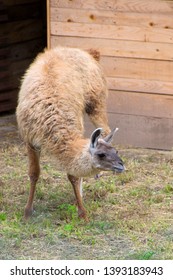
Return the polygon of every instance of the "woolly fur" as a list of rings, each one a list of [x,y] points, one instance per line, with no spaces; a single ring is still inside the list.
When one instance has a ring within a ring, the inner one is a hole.
[[[91,174],[91,156],[89,153],[89,139],[84,139],[83,134],[84,130],[83,125],[83,118],[85,111],[96,127],[103,127],[106,134],[110,131],[107,123],[106,108],[107,86],[102,70],[99,64],[93,56],[93,51],[86,52],[79,49],[71,48],[58,47],[54,49],[46,50],[40,54],[36,58],[24,75],[19,94],[18,106],[16,111],[19,130],[24,142],[37,149],[44,149],[56,157],[60,167],[68,173],[79,177]]]

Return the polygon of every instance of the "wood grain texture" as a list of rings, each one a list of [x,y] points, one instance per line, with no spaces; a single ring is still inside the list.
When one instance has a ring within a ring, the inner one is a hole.
[[[123,114],[109,113],[108,115],[110,128],[114,128],[118,126],[119,130],[114,140],[114,144],[118,144],[127,147],[131,146],[134,147],[139,147],[157,149],[168,150],[172,150],[173,146],[173,122],[172,118],[168,119],[142,116],[130,115]],[[90,121],[86,117],[85,126],[86,131],[85,135],[89,137],[94,128]]]
[[[165,118],[172,118],[173,120],[173,96],[164,95],[150,94],[143,93],[139,92],[133,92],[115,91],[111,90],[110,92],[109,90],[109,96],[107,104],[107,109],[109,113],[116,113],[120,114],[122,113],[128,115],[152,117]]]
[[[130,41],[126,42],[123,40],[105,39],[101,39],[85,37],[81,38],[82,37],[59,36],[51,36],[51,43],[52,47],[59,45],[71,47],[76,47],[81,48],[86,50],[92,47],[96,49],[100,52],[102,56],[109,56],[139,58],[150,59],[165,60],[169,60],[173,61],[173,44],[167,43],[160,43],[140,42]]]
[[[59,45],[74,47],[78,47],[84,49],[94,48],[101,52],[101,58],[100,62],[106,75],[109,91],[109,95],[107,107],[110,126],[121,128],[117,134],[116,143],[129,146],[163,149],[172,149],[173,145],[173,1],[155,0],[148,0],[144,1],[140,0],[75,0],[50,0],[50,43],[51,47]],[[86,121],[87,133],[89,135],[93,128],[89,121]]]
[[[158,94],[162,94],[173,95],[173,81],[167,81],[169,82],[154,80],[134,79],[127,78],[123,77],[122,78],[118,77],[107,77],[108,88],[114,90],[124,91],[135,92],[139,92],[148,93],[153,94],[151,93]]]
[[[132,26],[156,28],[166,28],[173,29],[173,22],[171,13],[145,13],[141,11],[140,13],[134,12],[121,12],[109,10],[109,11],[105,10],[91,9],[87,10],[75,8],[76,7],[70,8],[64,8],[58,7],[60,8],[51,7],[50,10],[51,22],[68,22],[94,24],[114,25],[119,26]]]
[[[129,58],[107,57],[101,57],[101,58],[100,62],[104,69],[105,73],[107,77],[116,77],[136,79],[153,80],[163,81],[168,82],[172,81],[173,73],[173,61],[155,60],[139,59]]]
[[[107,39],[126,40],[136,41],[149,42],[156,42],[169,43],[173,43],[173,33],[171,29],[165,28],[164,33],[162,28],[158,28],[152,29],[149,27],[142,28],[137,26],[117,26],[113,25],[91,24],[78,23],[68,22],[51,22],[51,35],[64,36],[73,36],[82,37],[101,38]]]
[[[72,0],[74,1],[68,0],[67,1],[61,0],[50,0],[51,6],[52,7],[76,8],[81,9],[92,9],[105,10],[129,12],[137,12],[142,13],[140,12],[151,13],[155,12],[160,13],[172,13],[173,9],[172,4],[171,6],[170,1],[146,0],[145,1],[139,0],[115,0],[89,0],[85,1],[81,0]]]

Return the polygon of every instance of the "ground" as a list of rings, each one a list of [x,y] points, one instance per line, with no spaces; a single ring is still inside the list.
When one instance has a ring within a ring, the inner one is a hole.
[[[0,181],[0,259],[128,259],[173,259],[173,167],[173,152],[119,147],[119,153],[122,157],[126,166],[126,171],[120,175],[116,175],[109,173],[102,173],[100,179],[90,178],[84,179],[84,202],[90,219],[88,223],[78,219],[72,188],[68,182],[65,174],[56,170],[56,161],[44,154],[41,158],[42,173],[38,183],[35,201],[35,211],[33,216],[27,223],[23,218],[23,210],[27,199],[29,188],[29,180],[27,174],[27,158],[25,146],[19,138],[14,115],[0,117],[0,164],[1,168]]]

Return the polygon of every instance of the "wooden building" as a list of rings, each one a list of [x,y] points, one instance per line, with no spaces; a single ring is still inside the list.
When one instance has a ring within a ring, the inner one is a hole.
[[[22,74],[39,51],[46,47],[46,1],[47,3],[47,40],[49,49],[58,45],[83,48],[81,49],[96,48],[101,52],[101,63],[105,72],[109,88],[108,111],[110,127],[120,127],[115,142],[123,145],[162,149],[173,149],[173,0],[71,0],[0,0],[0,112],[15,109],[19,84]],[[87,120],[87,133],[91,131],[92,127]]]
[[[116,143],[141,147],[164,149],[173,149],[173,1],[155,0],[111,0],[107,1],[103,0],[47,0],[48,18],[48,46],[51,48],[58,45],[83,48],[81,49],[95,48],[99,50],[101,54],[101,63],[104,69],[107,79],[110,95],[109,93],[108,108],[110,126],[121,128],[117,134]]]

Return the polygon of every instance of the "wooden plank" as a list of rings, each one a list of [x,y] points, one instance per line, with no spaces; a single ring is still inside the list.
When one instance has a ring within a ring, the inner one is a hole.
[[[17,89],[18,88],[20,83],[19,80],[19,76],[15,77],[9,76],[9,71],[6,76],[2,79],[4,80],[0,79],[0,94],[4,92],[9,91],[15,89]]]
[[[112,91],[113,90],[109,91],[109,96],[107,104],[107,111],[110,113],[115,113],[129,115],[136,115],[136,117],[141,116],[155,117],[164,118],[172,118],[173,120],[173,96],[163,95],[151,94],[147,94],[139,92],[132,92]]]
[[[10,68],[11,74],[11,76],[6,78],[9,79],[10,83],[9,88],[12,89],[19,89],[22,77],[24,74],[26,70],[30,64],[33,60],[32,58],[31,58],[20,61],[16,61],[12,63]]]
[[[78,23],[68,22],[50,22],[51,30],[51,35],[72,36],[81,37],[102,38],[107,39],[128,40],[135,41],[150,42],[173,43],[173,33],[171,29],[151,28],[150,27],[146,28],[135,26],[118,26],[112,25],[90,24]]]
[[[13,64],[12,62],[10,68],[12,76],[14,73],[15,75],[17,74],[21,74],[21,72],[24,72],[28,67],[33,60],[33,58],[28,58],[18,61],[14,61]]]
[[[5,22],[8,20],[8,16],[5,14],[0,14],[0,23]]]
[[[4,77],[5,79],[8,74],[9,76],[9,72],[7,67],[5,67],[5,69],[1,67],[0,68],[0,90],[1,88],[1,84],[5,83],[4,82]]]
[[[4,47],[0,48],[0,92],[4,89],[4,85],[7,81],[8,82],[10,81],[6,79],[7,75],[9,75],[9,70],[10,64],[8,60],[9,52],[9,48],[7,47],[2,48]]]
[[[125,91],[130,91],[148,93],[155,93],[160,94],[173,95],[173,82],[171,81],[168,82],[155,80],[151,80],[133,79],[114,77],[115,78],[110,77],[107,77],[108,88],[112,90]]]
[[[108,114],[110,128],[119,127],[119,130],[114,139],[114,144],[122,145],[127,147],[131,146],[136,147],[150,148],[155,149],[172,150],[173,146],[173,120],[171,117],[170,119],[140,116],[136,117],[135,115],[115,114]],[[94,127],[90,122],[87,117],[85,124],[86,131],[85,135],[89,137]]]
[[[30,42],[18,44],[16,45],[12,45],[11,48],[8,48],[9,52],[8,53],[8,59],[2,60],[0,60],[0,92],[6,92],[7,90],[11,90],[19,87],[21,78],[24,73],[26,69],[33,60],[33,56],[37,54],[40,47],[39,45],[38,47],[39,41],[37,39]],[[2,62],[6,64],[2,65]]]
[[[13,61],[17,61],[26,59],[30,58],[34,59],[37,54],[41,51],[43,50],[43,38],[41,37],[33,40],[24,42],[20,42],[16,44],[12,44],[10,47],[10,51],[8,59],[10,62],[11,63]]]
[[[17,106],[17,102],[16,99],[14,100],[9,100],[11,101],[8,100],[4,102],[0,102],[0,113],[5,112],[6,112],[10,111],[15,110],[16,106]]]
[[[0,82],[0,94],[10,90],[12,90],[18,87],[14,87],[14,86],[11,82],[10,77],[5,77],[4,83],[1,79]]]
[[[139,116],[138,117],[134,116],[115,114],[109,114],[109,121],[111,128],[116,126],[120,128],[119,133],[115,140],[117,144],[125,145],[129,145],[139,147],[159,149],[172,150],[173,144],[173,119],[156,118]]]
[[[19,90],[10,90],[12,91],[1,92],[0,95],[0,103],[2,101],[13,100],[17,99],[18,91]]]
[[[4,3],[2,2],[4,1],[0,1],[0,21],[1,25],[2,23],[7,21],[8,20],[8,16],[6,7]]]
[[[32,61],[33,60],[32,58],[28,58],[20,61],[16,61],[11,63],[9,70],[4,78],[0,80],[1,88],[0,86],[0,91],[5,91],[14,89],[18,89],[19,88],[21,79],[25,71],[28,67]]]
[[[0,113],[8,111],[13,110],[16,108],[17,102],[18,91],[17,89],[15,90],[7,91],[3,93],[0,93]]]
[[[47,48],[49,49],[51,46],[51,39],[50,24],[51,19],[50,6],[50,0],[47,0],[47,7],[46,5],[47,11],[46,9],[47,13]]]
[[[164,81],[168,82],[172,81],[173,71],[173,62],[171,61],[151,60],[139,59],[123,58],[107,57],[103,57],[102,55],[100,62],[104,69],[105,75],[108,77],[119,77],[124,78],[122,77],[133,79],[153,80]]]
[[[166,1],[170,8],[173,10],[173,0],[168,0]]]
[[[39,2],[39,0],[5,0],[5,4],[8,6],[12,6],[17,5],[30,3]]]
[[[0,60],[2,60],[7,59],[7,58],[9,54],[9,49],[7,46],[5,47],[0,48]]]
[[[109,10],[110,11],[96,9],[84,10],[76,8],[58,8],[52,7],[50,10],[50,20],[53,22],[73,22],[77,23],[98,24],[110,25],[123,26],[132,26],[158,28],[166,28],[173,29],[173,23],[172,14],[167,13],[162,14],[158,13],[141,13],[143,12],[138,13],[120,12]]]
[[[23,3],[19,5],[8,6],[8,18],[10,22],[13,21],[19,21],[28,19],[32,19],[37,18],[37,19],[41,18],[41,6],[39,1],[34,1],[36,2],[23,4],[25,3]]]
[[[3,22],[2,27],[0,30],[0,45],[2,41],[2,45],[4,42],[4,38],[8,38],[7,41],[8,44],[16,43],[18,42],[22,42],[40,37],[40,34],[42,34],[43,29],[41,20],[34,19],[32,20],[25,20],[13,22],[4,23]]]
[[[85,1],[81,0],[75,0],[71,1],[71,0],[66,1],[62,0],[50,0],[50,3],[51,7],[60,7],[69,8],[88,9],[109,10],[116,11],[139,12],[154,13],[152,12],[167,13],[172,13],[173,9],[172,6],[169,1],[153,0],[144,0],[146,1],[138,0],[111,0],[107,1],[103,0],[89,0]]]
[[[132,41],[125,42],[122,40],[98,39],[85,37],[81,38],[79,37],[57,36],[51,36],[51,46],[54,47],[60,45],[70,47],[76,47],[87,50],[87,49],[94,48],[100,51],[101,55],[107,56],[126,57],[151,59],[168,60],[173,60],[173,44],[168,44],[144,42]]]

